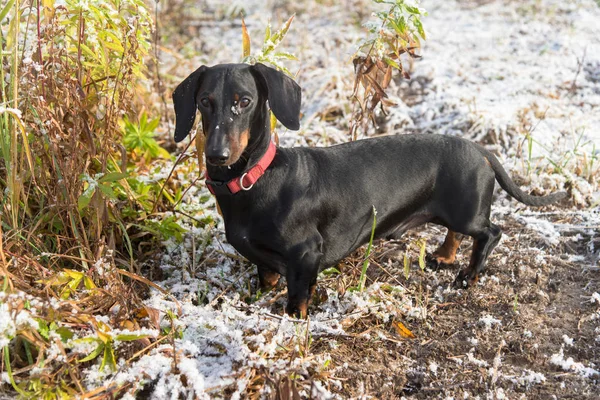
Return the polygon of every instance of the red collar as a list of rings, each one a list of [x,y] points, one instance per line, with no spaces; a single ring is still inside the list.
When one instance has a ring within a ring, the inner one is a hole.
[[[277,149],[277,147],[272,140],[266,152],[256,165],[239,177],[234,178],[227,182],[217,181],[212,181],[208,175],[208,171],[206,171],[205,177],[205,181],[209,190],[213,195],[230,194],[234,194],[242,190],[246,191],[251,189],[252,187],[265,172],[272,162],[275,156]]]

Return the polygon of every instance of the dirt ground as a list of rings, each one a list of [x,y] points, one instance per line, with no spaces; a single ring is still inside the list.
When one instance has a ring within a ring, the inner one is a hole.
[[[336,374],[342,384],[340,390],[331,390],[343,398],[369,396],[376,398],[465,398],[478,395],[485,398],[523,398],[536,399],[559,398],[598,398],[600,391],[597,375],[591,379],[583,377],[575,371],[566,371],[551,362],[549,355],[564,351],[564,357],[591,365],[598,365],[600,361],[600,347],[598,341],[598,304],[591,304],[589,294],[599,290],[598,268],[581,271],[580,265],[568,261],[568,254],[585,254],[585,240],[579,245],[548,248],[511,219],[495,217],[504,232],[504,239],[492,255],[482,283],[468,290],[447,290],[441,302],[432,292],[432,282],[451,283],[458,269],[456,264],[452,269],[435,271],[427,269],[423,272],[413,265],[409,280],[405,281],[400,263],[386,269],[396,280],[371,267],[372,278],[395,284],[400,279],[409,292],[422,297],[427,316],[424,320],[407,318],[402,322],[416,335],[415,339],[401,339],[389,323],[380,324],[374,319],[361,319],[349,330],[358,336],[342,340],[340,346],[331,352],[333,365],[348,365],[347,369]],[[434,243],[442,237],[443,229],[431,228],[418,233]],[[401,243],[381,243],[377,249],[378,253],[405,248]],[[461,247],[457,264],[467,264],[470,245],[465,243]],[[527,382],[533,371],[544,375],[543,382]],[[314,351],[329,347],[326,339],[315,343]],[[481,319],[490,315],[497,321],[488,327]],[[390,339],[381,341],[374,333],[383,331]],[[571,346],[565,343],[564,334],[575,340]],[[365,341],[364,332],[371,332],[371,338]],[[539,256],[544,246],[547,253]],[[555,218],[568,218],[559,214]]]

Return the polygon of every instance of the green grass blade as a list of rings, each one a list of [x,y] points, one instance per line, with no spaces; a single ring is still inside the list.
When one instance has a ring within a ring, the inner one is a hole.
[[[374,205],[372,209],[373,215],[373,220],[371,234],[362,268],[361,274],[359,282],[359,292],[363,292],[366,280],[366,274],[369,263],[369,258],[371,251],[375,232],[376,224],[376,218],[377,212]]]

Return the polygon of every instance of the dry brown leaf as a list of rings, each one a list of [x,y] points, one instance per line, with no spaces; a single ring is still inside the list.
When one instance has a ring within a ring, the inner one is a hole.
[[[392,77],[392,71],[393,71],[392,67],[388,65],[386,71],[385,69],[385,74],[382,82],[381,85],[382,88],[385,89],[388,87]]]
[[[154,328],[159,329],[160,327],[160,311],[154,308],[146,306],[144,306],[135,311],[136,318],[140,319],[148,317],[151,323]]]

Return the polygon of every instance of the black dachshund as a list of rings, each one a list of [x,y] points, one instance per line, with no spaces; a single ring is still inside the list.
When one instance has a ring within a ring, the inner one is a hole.
[[[377,212],[376,237],[398,237],[408,230],[429,221],[449,228],[444,244],[432,255],[439,263],[452,264],[463,234],[473,237],[473,248],[469,266],[460,272],[454,283],[461,288],[473,283],[484,268],[487,258],[501,237],[501,229],[489,220],[495,182],[521,203],[534,206],[546,205],[565,198],[564,191],[539,198],[526,194],[512,181],[495,156],[479,145],[460,138],[433,134],[397,135],[361,140],[325,148],[277,148],[271,140],[269,108],[285,127],[298,131],[301,102],[301,89],[291,78],[263,64],[225,64],[212,67],[202,66],[183,81],[173,93],[176,116],[175,142],[181,142],[193,127],[197,108],[201,111],[207,164],[206,183],[216,198],[222,212],[228,241],[244,256],[257,265],[261,287],[268,288],[275,286],[281,274],[287,278],[288,296],[287,314],[306,316],[309,301],[314,291],[319,270],[336,264],[370,239],[374,207]]]

